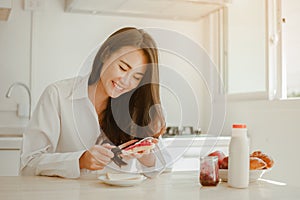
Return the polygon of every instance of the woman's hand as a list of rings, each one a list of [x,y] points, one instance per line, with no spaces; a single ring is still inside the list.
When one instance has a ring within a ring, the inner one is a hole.
[[[95,145],[88,150],[83,153],[79,160],[80,169],[84,169],[83,168],[90,170],[100,170],[104,168],[105,166],[109,164],[111,160],[114,156],[113,152],[110,150],[115,147],[111,145],[106,143],[107,144],[99,145]]]
[[[124,160],[137,159],[144,165],[150,167],[154,165],[155,163],[155,157],[153,153],[150,149],[146,149],[148,150],[140,151],[137,153],[125,154],[121,154],[121,155]],[[155,144],[157,144],[159,142],[158,139],[154,138],[153,138],[151,142]]]
[[[126,161],[127,159],[127,161],[133,159],[137,159],[145,166],[150,167],[154,166],[155,162],[155,157],[153,153],[153,152],[150,151],[152,150],[146,150],[138,153],[134,153],[127,155],[121,154],[122,158]]]
[[[142,156],[150,153],[150,150],[146,151],[148,150],[144,150],[144,151],[137,153],[125,154],[127,155],[121,154],[121,157],[126,160],[135,159],[141,158]]]

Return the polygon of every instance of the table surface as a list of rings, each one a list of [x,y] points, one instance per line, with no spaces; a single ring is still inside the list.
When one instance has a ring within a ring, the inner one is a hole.
[[[151,199],[165,199],[176,200],[205,199],[216,200],[220,199],[239,200],[253,200],[262,199],[283,200],[300,199],[300,187],[295,187],[281,184],[277,182],[273,183],[263,179],[251,184],[245,189],[237,189],[228,187],[227,183],[221,183],[215,187],[202,187],[199,183],[197,170],[192,172],[176,172],[164,173],[157,177],[152,179],[148,179],[138,185],[130,187],[109,186],[97,179],[97,175],[78,179],[67,179],[55,177],[28,176],[6,177],[0,177],[0,199],[7,200],[17,199],[30,200],[41,199],[46,200],[69,199],[74,200],[85,199],[107,199],[138,200],[142,199],[146,200]]]

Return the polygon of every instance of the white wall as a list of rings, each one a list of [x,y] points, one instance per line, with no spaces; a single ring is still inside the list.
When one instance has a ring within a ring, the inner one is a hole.
[[[56,80],[77,75],[82,63],[92,50],[101,43],[114,31],[123,26],[150,27],[160,27],[178,31],[191,37],[196,38],[198,30],[194,23],[163,20],[158,20],[135,18],[118,17],[114,16],[103,16],[80,14],[67,13],[63,12],[64,6],[64,1],[60,0],[54,1],[46,1],[46,9],[42,12],[38,12],[34,14],[34,31],[33,52],[34,56],[33,65],[33,91],[35,91],[34,98],[38,97],[44,86]],[[182,26],[186,26],[184,30],[181,29]]]
[[[28,104],[28,98],[26,98],[26,94],[25,90],[13,91],[12,95],[12,99],[6,99],[5,95],[10,85],[17,80],[26,84],[29,85],[30,81],[30,71],[29,67],[30,63],[30,12],[23,12],[21,3],[18,1],[14,1],[13,8],[10,15],[9,22],[4,21],[0,21],[0,90],[0,108],[1,112],[0,117],[1,124],[11,125],[14,121],[18,120],[22,124],[26,123],[26,120],[17,118],[15,112],[12,113],[11,111],[16,111],[18,103],[23,103]]]
[[[15,0],[9,21],[0,23],[0,39],[1,43],[0,50],[1,73],[0,106],[0,125],[25,124],[27,120],[16,117],[17,102],[27,103],[26,93],[20,88],[16,88],[11,99],[6,99],[4,96],[10,84],[16,81],[20,81],[30,86],[32,95],[32,104],[34,108],[42,92],[47,85],[55,81],[71,77],[78,75],[83,63],[90,53],[108,37],[113,32],[121,27],[128,26],[133,26],[141,28],[147,28],[151,27],[168,29],[184,35],[192,41],[199,44],[201,40],[210,53],[215,57],[215,46],[207,42],[207,36],[213,38],[217,38],[216,33],[210,34],[211,18],[204,23],[183,21],[140,18],[113,16],[106,16],[68,13],[64,12],[65,0],[60,0],[44,1],[44,7],[40,10],[34,11],[31,18],[31,12],[23,9],[23,0]],[[210,100],[201,101],[197,102],[204,111],[199,118],[202,120],[201,124],[206,130],[209,122],[204,115],[209,112],[209,107],[204,105]],[[196,117],[194,113],[185,117],[182,124],[196,126]],[[189,67],[183,60],[176,60],[166,59],[167,63],[171,66],[179,65],[184,63]],[[181,103],[193,112],[193,108],[197,105],[188,103],[188,97]],[[170,125],[176,125],[176,119],[172,121],[172,117],[178,114],[170,112],[169,117],[171,121]],[[205,88],[200,80],[200,83],[193,86],[198,91]],[[204,90],[203,94],[198,93],[198,96],[208,96],[207,91]],[[30,42],[30,35],[32,32],[32,42]],[[160,77],[162,78],[173,79],[170,77]],[[163,55],[161,59],[165,59]]]

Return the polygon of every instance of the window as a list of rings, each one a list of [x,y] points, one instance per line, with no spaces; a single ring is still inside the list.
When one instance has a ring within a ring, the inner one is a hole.
[[[282,61],[283,69],[285,69],[285,74],[283,71],[283,81],[285,78],[286,82],[285,84],[284,82],[286,94],[282,94],[288,98],[295,98],[300,97],[300,60],[299,56],[300,42],[300,24],[299,20],[300,16],[300,0],[281,0],[281,9],[282,17],[281,15],[282,31]]]
[[[300,14],[298,11],[300,8],[300,2],[297,0],[267,0],[267,6],[268,12],[267,16],[268,26],[267,25],[269,39],[268,50],[268,70],[269,78],[268,82],[269,86],[269,99],[288,99],[300,97],[300,62],[298,58],[298,53],[300,46],[300,39],[297,37],[300,33],[299,23],[298,21]]]
[[[244,100],[255,99],[283,99],[300,98],[300,60],[298,57],[300,46],[300,24],[299,20],[300,16],[300,0],[240,0],[234,2],[229,6],[228,19],[228,65],[226,69],[226,86],[230,99]]]
[[[266,0],[240,0],[234,2],[228,6],[228,44],[227,53],[228,60],[226,70],[226,89],[230,99],[246,99],[244,100],[267,98],[268,85],[267,84],[267,62],[268,58],[267,51],[267,24],[266,15],[267,11],[266,6]]]

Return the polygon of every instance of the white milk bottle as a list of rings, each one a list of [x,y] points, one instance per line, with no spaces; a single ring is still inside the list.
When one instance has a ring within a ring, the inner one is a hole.
[[[228,173],[228,182],[229,186],[237,188],[244,188],[248,187],[249,181],[249,144],[247,134],[247,129],[245,124],[233,124],[232,129],[232,135],[229,147]]]

